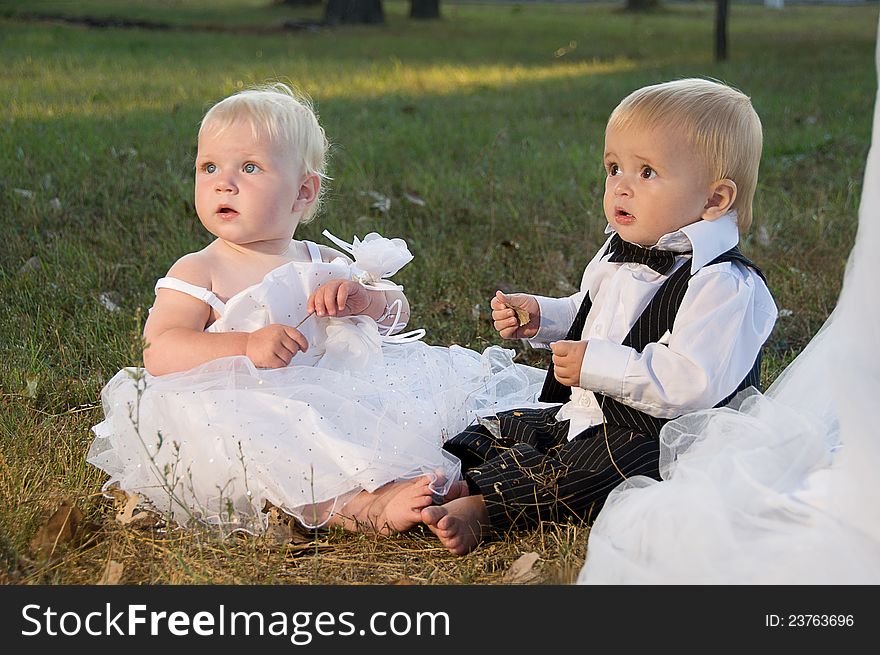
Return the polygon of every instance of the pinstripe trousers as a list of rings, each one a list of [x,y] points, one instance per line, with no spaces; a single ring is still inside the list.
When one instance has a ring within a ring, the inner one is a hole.
[[[472,425],[445,443],[444,448],[461,459],[465,478],[472,494],[481,494],[484,498],[491,526],[495,530],[533,526],[542,521],[560,521],[572,516],[592,522],[609,493],[620,481],[635,475],[646,475],[659,480],[659,442],[657,438],[637,432],[629,427],[606,424],[592,427],[569,441],[567,437],[569,422],[554,419],[559,407],[542,409],[523,409],[501,412],[497,415],[500,436],[496,437],[484,425]]]

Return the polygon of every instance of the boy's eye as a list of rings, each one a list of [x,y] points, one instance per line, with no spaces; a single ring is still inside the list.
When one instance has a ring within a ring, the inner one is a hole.
[[[652,168],[648,166],[644,166],[641,171],[641,177],[645,179],[651,179],[656,176],[656,172]]]
[[[619,174],[620,170],[619,166],[617,164],[613,163],[608,165],[608,173],[610,176],[614,176]]]
[[[251,162],[247,162],[241,169],[246,173],[251,174],[259,172],[262,169],[256,164]]]

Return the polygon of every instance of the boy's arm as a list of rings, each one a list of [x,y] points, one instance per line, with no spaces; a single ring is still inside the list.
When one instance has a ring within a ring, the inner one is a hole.
[[[554,298],[542,296],[534,296],[539,303],[541,314],[541,322],[537,335],[528,341],[532,347],[549,349],[551,343],[565,338],[571,326],[575,319],[586,294],[595,286],[597,266],[604,256],[607,245],[607,241],[595,254],[584,270],[578,292],[570,296],[562,298]]]
[[[692,278],[670,333],[656,343],[649,344],[641,354],[629,347],[592,337],[581,364],[580,387],[608,395],[624,403],[658,418],[671,418],[697,410],[711,408],[730,394],[746,376],[775,324],[777,309],[765,284],[756,273],[737,264],[725,263],[705,267]]]
[[[527,340],[530,345],[537,348],[549,348],[549,344],[565,337],[575,318],[586,291],[581,291],[569,297],[556,298],[534,295],[540,308],[540,325],[535,336]]]

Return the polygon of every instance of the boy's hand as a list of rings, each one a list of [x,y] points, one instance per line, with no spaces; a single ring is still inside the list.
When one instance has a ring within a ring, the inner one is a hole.
[[[549,344],[553,353],[552,360],[554,367],[554,377],[563,385],[574,387],[580,385],[580,374],[583,360],[588,343],[587,341],[575,341],[561,340]]]
[[[245,354],[258,368],[279,368],[287,366],[295,354],[300,351],[305,352],[308,348],[308,343],[305,337],[296,328],[279,324],[271,324],[249,334]]]
[[[315,312],[318,317],[330,316],[341,317],[364,314],[370,306],[373,299],[367,289],[357,281],[335,279],[322,284],[309,298],[307,304],[307,313]]]
[[[537,333],[540,323],[540,307],[535,297],[527,294],[505,294],[499,290],[491,300],[492,316],[494,327],[502,338],[509,339],[525,339],[534,337]],[[523,325],[520,321],[514,308],[519,308],[527,320]]]

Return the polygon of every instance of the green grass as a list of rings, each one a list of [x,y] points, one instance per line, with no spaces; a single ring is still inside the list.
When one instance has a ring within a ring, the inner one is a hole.
[[[110,557],[126,564],[126,582],[377,582],[409,577],[423,583],[494,582],[521,551],[538,550],[545,581],[571,581],[583,557],[586,526],[553,526],[490,543],[463,559],[448,557],[424,534],[384,540],[331,532],[301,552],[268,548],[257,540],[216,541],[191,535],[157,535],[114,525],[111,510],[97,495],[103,476],[84,462],[92,425],[100,421],[99,391],[115,370],[136,362],[143,314],[152,301],[152,286],[176,258],[208,242],[192,208],[192,170],[197,123],[209,104],[250,82],[287,79],[312,96],[332,143],[331,185],[323,213],[297,236],[320,241],[324,227],[341,237],[373,231],[406,238],[416,260],[397,276],[414,306],[413,327],[425,326],[429,343],[458,343],[478,349],[498,341],[488,322],[488,298],[498,285],[550,295],[567,294],[603,238],[601,146],[605,118],[622,96],[644,84],[693,74],[721,79],[749,93],[764,123],[765,147],[752,231],[743,249],[764,268],[783,315],[768,343],[763,377],[768,384],[803,347],[833,309],[855,228],[875,87],[873,56],[878,7],[786,7],[782,12],[735,4],[731,9],[729,62],[712,61],[713,4],[674,5],[651,16],[626,15],[610,5],[443,5],[441,21],[410,21],[407,2],[386,2],[387,25],[256,34],[289,18],[319,18],[321,9],[289,10],[256,0],[203,0],[55,2],[32,0],[26,4],[0,1],[0,98],[0,194],[4,203],[4,247],[0,252],[0,394],[0,555],[10,563],[9,579],[30,582],[94,582]],[[93,524],[93,540],[68,546],[63,558],[47,564],[29,560],[29,544],[46,510],[63,497],[74,498]],[[175,29],[97,29],[47,19],[51,15],[109,17],[168,23]],[[375,190],[392,198],[391,211],[377,215],[362,192]],[[424,208],[404,201],[405,191],[423,197]],[[525,351],[521,360],[544,365],[544,357]],[[121,308],[108,312],[101,293]]]

